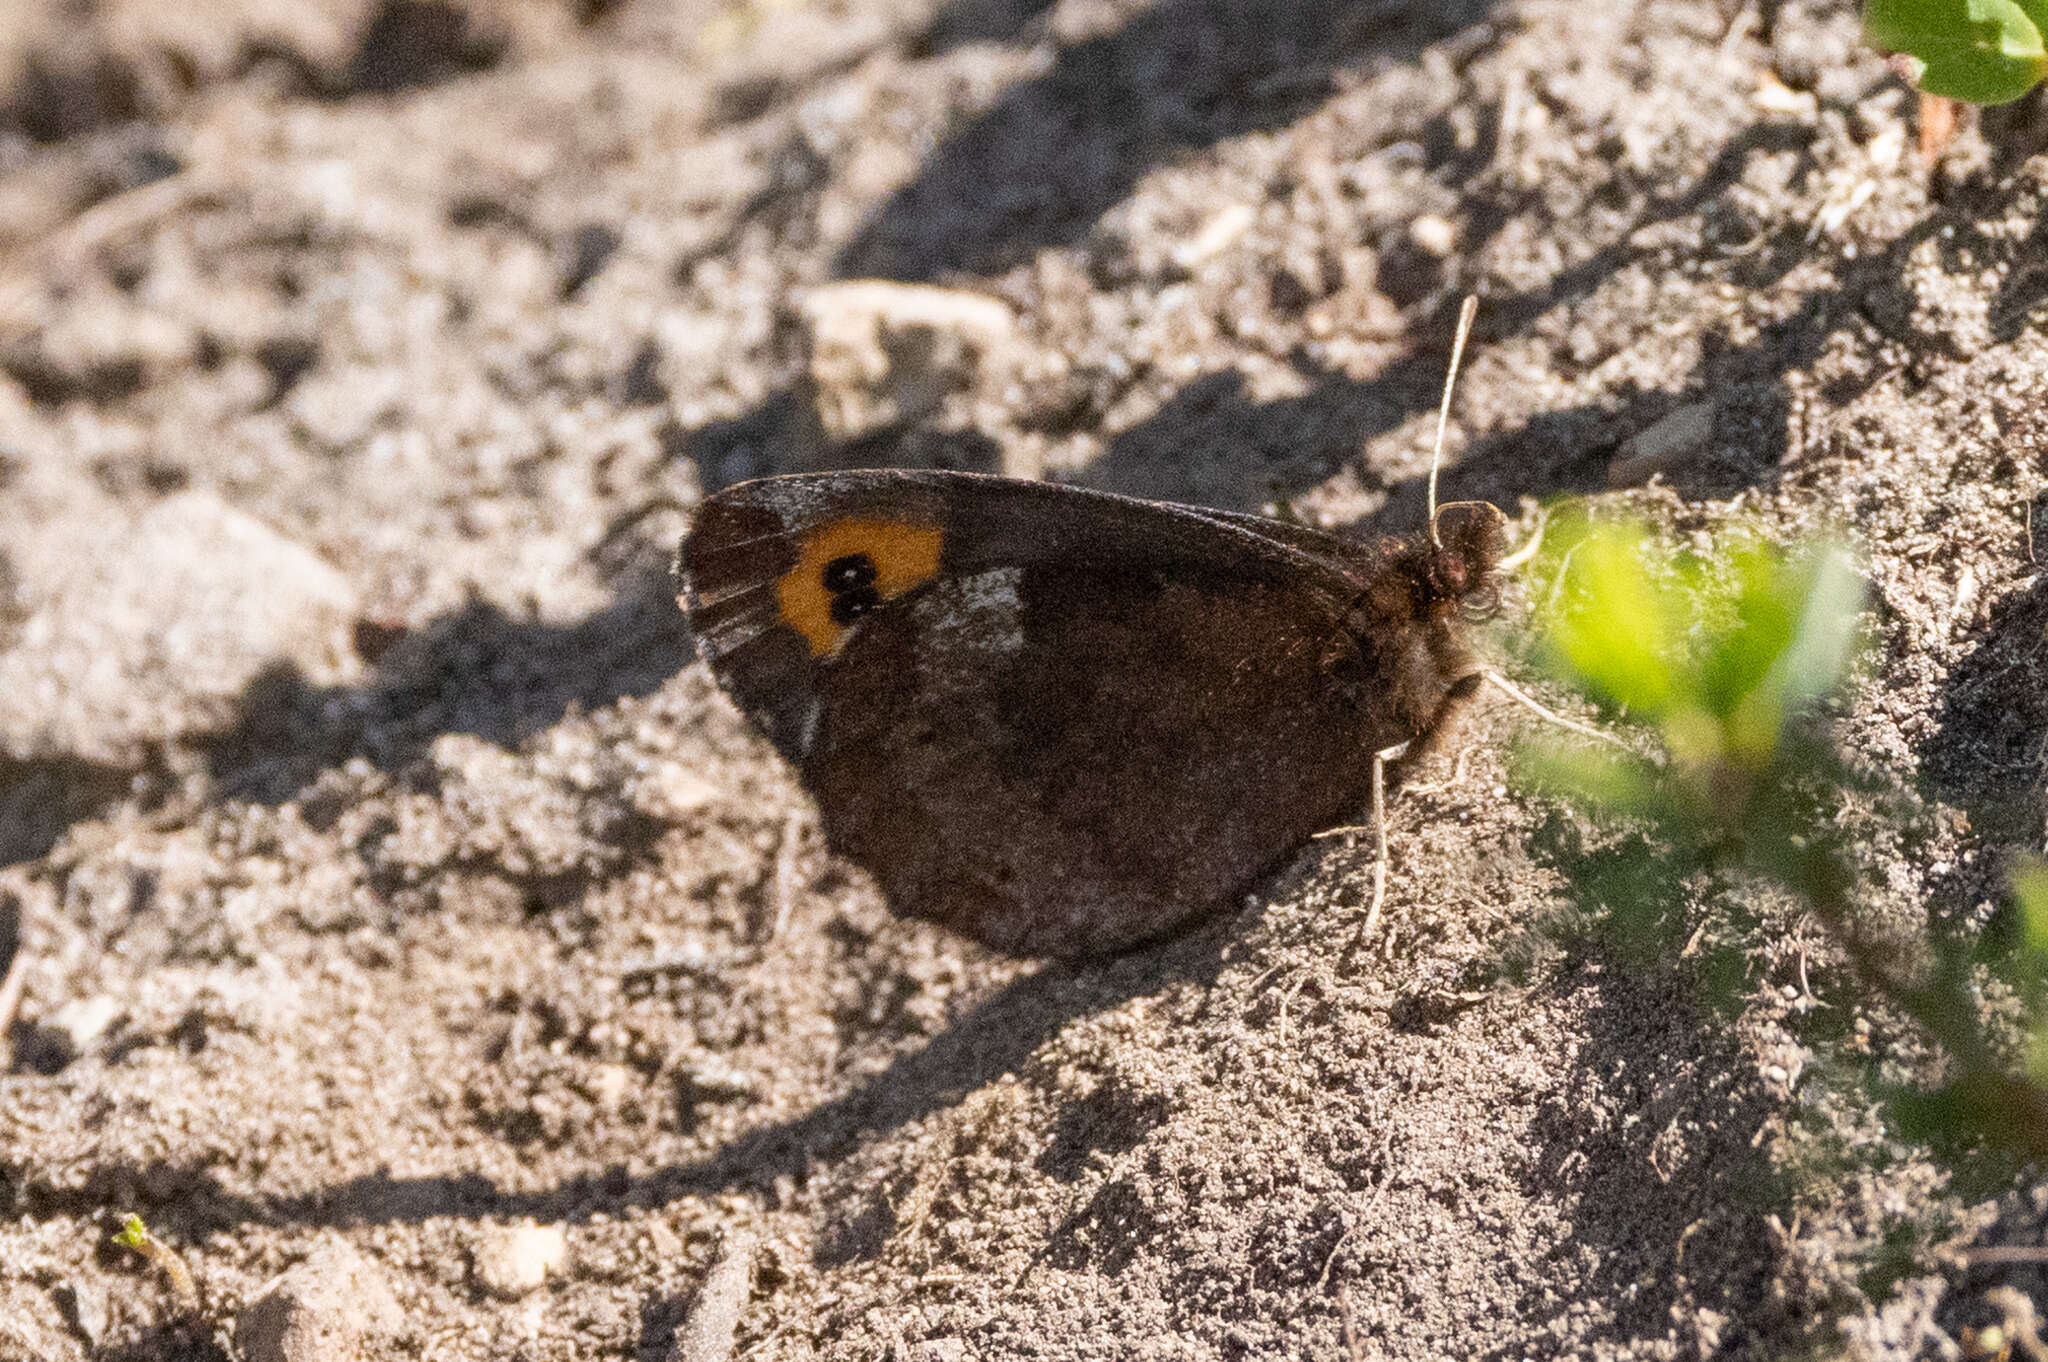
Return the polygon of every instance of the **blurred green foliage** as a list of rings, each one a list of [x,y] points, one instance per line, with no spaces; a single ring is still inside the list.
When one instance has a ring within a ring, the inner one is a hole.
[[[1767,919],[1772,894],[1824,925],[1848,967],[1835,989],[1852,1010],[1883,1006],[1915,1023],[1945,1053],[1934,1088],[1902,1088],[1856,1062],[1903,1134],[1950,1150],[1984,1139],[2027,1158],[2048,1158],[2048,867],[2027,863],[2014,876],[2011,929],[1992,942],[1980,932],[1882,927],[1866,918],[1850,806],[1857,801],[1900,824],[1928,817],[1928,808],[1909,791],[1851,764],[1823,723],[1826,700],[1844,686],[1864,641],[1864,584],[1849,552],[1825,541],[1788,553],[1745,531],[1674,551],[1644,524],[1577,520],[1558,526],[1547,555],[1548,588],[1538,608],[1539,656],[1556,677],[1655,738],[1645,753],[1536,742],[1517,752],[1518,774],[1622,834],[1598,849],[1557,859],[1582,910],[1617,955],[1644,964],[1673,967],[1683,955],[1707,1001],[1733,1011],[1755,992],[1757,964],[1771,958]],[[2017,1001],[2016,1028],[1985,1006],[1986,988]]]
[[[1627,523],[1563,528],[1569,544],[1541,624],[1550,669],[1608,707],[1656,728],[1671,762],[1669,770],[1596,753],[1571,753],[1551,773],[1599,801],[1641,813],[1682,816],[1742,829],[1750,802],[1794,753],[1786,744],[1787,722],[1835,688],[1860,638],[1862,583],[1845,551],[1831,546],[1789,559],[1759,539],[1744,537],[1711,556],[1660,553],[1646,528]],[[1655,808],[1659,800],[1676,800],[1677,807]]]
[[[1912,64],[1912,80],[1924,92],[1981,105],[2003,104],[2018,99],[2048,76],[2048,0],[1868,0],[1865,16],[1866,39],[1878,49],[1907,55]]]
[[[2048,867],[2035,859],[2022,862],[2013,873],[2013,895],[2018,931],[2010,975],[2028,1022],[2026,1070],[2034,1082],[2048,1085]]]
[[[1789,557],[1755,536],[1738,535],[1703,552],[1667,551],[1644,525],[1562,523],[1553,537],[1552,582],[1538,619],[1541,656],[1550,671],[1617,715],[1648,727],[1658,740],[1650,755],[1544,743],[1518,753],[1520,774],[1601,819],[1626,821],[1646,840],[1618,853],[1580,858],[1572,872],[1612,941],[1636,959],[1661,957],[1689,944],[1715,1003],[1736,1008],[1747,990],[1757,908],[1748,897],[1731,900],[1724,920],[1703,930],[1678,912],[1686,881],[1745,874],[1768,876],[1803,894],[1841,877],[1841,857],[1815,831],[1827,825],[1827,800],[1858,780],[1804,718],[1838,684],[1861,642],[1862,584],[1847,552],[1829,544]]]

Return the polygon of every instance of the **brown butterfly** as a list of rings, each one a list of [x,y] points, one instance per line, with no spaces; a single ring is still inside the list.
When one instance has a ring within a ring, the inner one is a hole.
[[[1073,957],[1112,952],[1170,933],[1244,892],[1313,834],[1379,798],[1381,762],[1434,735],[1485,675],[1461,640],[1463,618],[1492,606],[1505,518],[1491,504],[1462,502],[1433,511],[1428,531],[1363,544],[1276,520],[1041,483],[948,472],[885,470],[794,475],[741,483],[706,500],[678,554],[682,603],[719,682],[797,770],[818,804],[828,846],[872,873],[896,913],[936,920],[1004,951]]]

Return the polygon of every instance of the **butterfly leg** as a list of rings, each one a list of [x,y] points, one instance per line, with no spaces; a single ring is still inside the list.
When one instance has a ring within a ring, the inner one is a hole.
[[[1374,891],[1371,904],[1361,935],[1368,937],[1375,931],[1386,894],[1388,852],[1384,808],[1385,765],[1388,761],[1397,760],[1408,752],[1412,742],[1403,742],[1374,752],[1372,772],[1372,810],[1377,852],[1374,873]]]
[[[1504,694],[1547,721],[1573,732],[1626,748],[1626,744],[1613,735],[1591,726],[1560,715],[1540,703],[1509,681],[1498,671],[1488,668],[1475,674],[1492,684]]]
[[[1406,756],[1413,744],[1411,740],[1376,751],[1373,757],[1372,780],[1372,824],[1375,835],[1377,853],[1374,870],[1374,893],[1361,936],[1370,936],[1376,929],[1385,898],[1389,854],[1385,821],[1385,765]],[[1528,695],[1497,671],[1487,668],[1475,673],[1479,678],[1493,684],[1509,697],[1544,719],[1568,730],[1623,747],[1621,740],[1606,732],[1555,713]],[[1356,829],[1338,829],[1318,836],[1327,836]]]

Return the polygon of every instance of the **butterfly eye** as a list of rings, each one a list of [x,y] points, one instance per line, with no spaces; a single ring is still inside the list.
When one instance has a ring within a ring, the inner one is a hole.
[[[866,554],[857,553],[837,557],[824,564],[821,576],[822,584],[828,592],[836,596],[874,585],[877,577],[877,569],[873,559]]]

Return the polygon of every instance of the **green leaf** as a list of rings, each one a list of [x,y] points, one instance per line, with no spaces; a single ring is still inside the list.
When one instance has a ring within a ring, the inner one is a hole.
[[[1797,623],[1796,588],[1788,590],[1780,560],[1763,545],[1751,540],[1728,554],[1735,582],[1729,604],[1733,627],[1711,633],[1705,640],[1700,668],[1701,696],[1707,711],[1723,722],[1736,717],[1764,682],[1794,636]],[[1777,726],[1774,715],[1768,727],[1774,738]]]
[[[2019,950],[2023,967],[2036,978],[2048,978],[2048,865],[2029,859],[2015,867],[2012,876],[2012,889],[2018,912],[2020,931]]]
[[[1547,640],[1559,669],[1601,699],[1647,717],[1660,713],[1673,693],[1675,640],[1682,622],[1672,599],[1651,580],[1641,559],[1647,533],[1634,525],[1605,525],[1593,528],[1565,557],[1559,589],[1565,602],[1550,614]]]
[[[1850,659],[1863,639],[1862,616],[1865,600],[1864,581],[1847,552],[1833,545],[1820,550],[1800,572],[1801,605],[1793,636],[1778,661],[1771,681],[1780,689],[1787,712],[1801,710],[1825,697],[1838,686]]]
[[[1676,762],[1710,780],[1729,763],[1755,774],[1777,762],[1788,720],[1836,687],[1861,636],[1863,583],[1847,553],[1827,546],[1793,560],[1758,536],[1737,534],[1703,557],[1660,550],[1647,528],[1627,522],[1589,529],[1563,556],[1552,604],[1544,613],[1545,645],[1553,671],[1569,683],[1657,725]]]
[[[2003,104],[2019,98],[2048,75],[2048,47],[2042,36],[2048,29],[2048,0],[1870,0],[1865,15],[1866,39],[1878,49],[1909,54],[1915,62],[1914,82],[1925,92],[1979,104]]]
[[[1607,753],[1545,741],[1534,741],[1517,746],[1512,756],[1515,775],[1521,783],[1546,790],[1591,813],[1605,815],[1657,817],[1665,811],[1659,771],[1641,758],[1612,756]]]
[[[1862,636],[1863,581],[1846,552],[1831,545],[1798,564],[1788,564],[1771,554],[1768,573],[1758,573],[1745,587],[1737,612],[1747,625],[1732,635],[1756,650],[1748,669],[1759,673],[1747,694],[1743,695],[1727,723],[1728,747],[1754,765],[1767,763],[1776,752],[1785,722],[1835,690]]]

